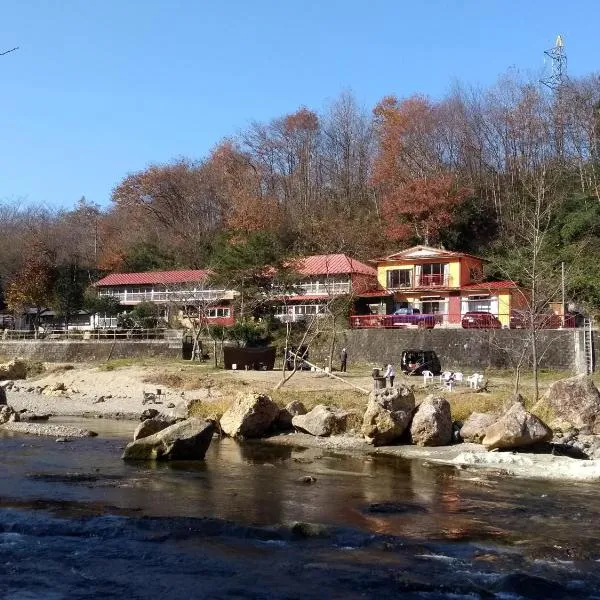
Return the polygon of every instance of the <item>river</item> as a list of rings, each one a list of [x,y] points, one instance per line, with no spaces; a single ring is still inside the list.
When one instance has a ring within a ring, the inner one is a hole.
[[[137,598],[499,598],[600,598],[600,558],[598,486],[594,484],[552,483],[507,478],[491,471],[464,470],[395,458],[336,454],[316,449],[275,446],[257,442],[238,443],[228,439],[214,440],[203,463],[125,464],[119,456],[134,427],[133,423],[102,420],[87,422],[62,420],[99,431],[99,437],[58,443],[53,439],[0,432],[0,598],[11,600]],[[309,475],[314,483],[301,483]]]

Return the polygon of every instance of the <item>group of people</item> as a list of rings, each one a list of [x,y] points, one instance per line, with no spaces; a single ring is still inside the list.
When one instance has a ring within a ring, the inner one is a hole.
[[[389,363],[383,367],[384,374],[383,375],[389,383],[389,387],[393,387],[396,374],[394,366],[390,363]],[[340,366],[341,364],[340,372],[346,372],[347,368],[348,354],[347,350],[344,346],[341,351],[340,356]]]

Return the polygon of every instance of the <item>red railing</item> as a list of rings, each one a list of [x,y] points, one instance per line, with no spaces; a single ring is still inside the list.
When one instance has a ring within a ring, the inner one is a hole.
[[[440,274],[421,274],[417,279],[416,283],[416,287],[425,287],[446,286],[450,286],[450,278],[448,275]]]
[[[518,313],[503,313],[496,315],[479,311],[462,314],[458,313],[415,314],[365,315],[352,315],[349,320],[350,328],[357,329],[388,328],[392,329],[415,328],[431,329],[435,327],[473,329],[531,329],[531,320],[526,314]],[[577,327],[576,318],[572,315],[539,314],[534,316],[534,327],[539,330],[546,329],[569,329]]]

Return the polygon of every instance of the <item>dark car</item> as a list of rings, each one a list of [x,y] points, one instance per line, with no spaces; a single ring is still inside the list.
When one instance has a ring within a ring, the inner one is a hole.
[[[463,315],[461,324],[463,328],[488,329],[498,329],[502,327],[501,323],[497,317],[488,312],[482,311],[469,311]]]
[[[383,318],[383,327],[392,327],[415,326],[420,328],[431,329],[435,327],[436,321],[435,316],[431,314],[422,314],[419,309],[407,307],[409,308],[400,308],[390,315],[385,315]]]
[[[575,315],[569,313],[565,314],[563,325],[561,316],[553,313],[539,313],[532,316],[535,329],[558,329],[564,326],[566,328],[572,328],[576,326],[576,320]],[[529,329],[531,326],[531,313],[526,310],[519,310],[515,309],[510,312],[510,329]]]
[[[401,363],[400,367],[402,372],[411,375],[422,375],[423,371],[429,371],[434,375],[439,375],[441,372],[441,365],[439,359],[434,351],[428,350],[409,349],[402,352],[401,359]]]

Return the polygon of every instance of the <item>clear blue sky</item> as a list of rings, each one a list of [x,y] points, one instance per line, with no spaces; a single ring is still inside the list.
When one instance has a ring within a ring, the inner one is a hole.
[[[82,196],[106,206],[112,188],[129,172],[179,156],[203,157],[223,136],[235,134],[253,120],[267,120],[295,110],[301,105],[320,110],[344,89],[351,89],[368,108],[387,93],[403,96],[418,92],[435,97],[444,93],[454,79],[485,86],[512,65],[526,71],[543,67],[543,50],[553,45],[557,33],[564,34],[570,74],[578,75],[600,70],[598,31],[600,4],[597,0],[463,0],[303,0],[35,0],[1,0],[0,5],[0,51],[19,45],[21,50],[0,58],[0,199],[70,207]]]

